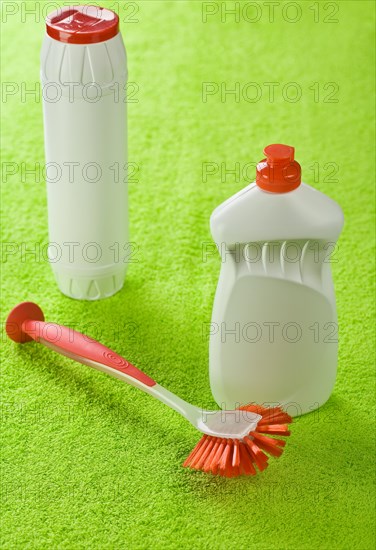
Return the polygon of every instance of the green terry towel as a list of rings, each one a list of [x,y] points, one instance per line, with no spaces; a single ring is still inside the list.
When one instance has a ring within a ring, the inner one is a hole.
[[[129,62],[129,96],[130,228],[134,250],[123,290],[110,299],[92,303],[71,300],[59,293],[46,258],[47,228],[42,111],[39,83],[39,56],[46,12],[56,9],[56,2],[2,2],[2,173],[2,322],[14,305],[27,299],[39,303],[49,320],[72,326],[110,346],[184,399],[208,408],[215,406],[209,387],[207,331],[220,264],[209,230],[209,216],[215,207],[254,179],[254,166],[268,143],[293,144],[303,171],[303,180],[336,200],[344,210],[345,224],[332,264],[338,306],[340,347],[337,383],[330,401],[319,412],[296,419],[284,455],[257,478],[223,479],[184,469],[181,465],[201,435],[170,409],[137,390],[32,343],[20,347],[2,336],[2,549],[68,549],[252,549],[257,550],[370,549],[374,546],[373,467],[373,361],[374,153],[373,149],[374,91],[373,67],[374,3],[358,1],[315,2],[253,2],[144,1],[103,3],[118,10]]]

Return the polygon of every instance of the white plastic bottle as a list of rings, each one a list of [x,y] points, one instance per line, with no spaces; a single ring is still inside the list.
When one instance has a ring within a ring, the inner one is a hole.
[[[214,210],[211,219],[211,232],[222,257],[222,266],[214,303],[210,333],[210,379],[213,396],[220,406],[228,409],[252,402],[262,404],[278,403],[285,407],[291,415],[296,416],[313,410],[325,403],[331,394],[335,381],[337,365],[337,342],[338,334],[336,310],[330,263],[337,260],[336,242],[343,226],[343,214],[339,205],[322,193],[301,182],[301,168],[294,158],[294,148],[284,145],[270,145],[263,151],[267,158],[258,163],[256,181],[226,201]]]
[[[126,166],[127,161],[125,88],[127,76],[126,55],[117,15],[108,9],[91,6],[74,6],[59,9],[49,15],[46,21],[46,32],[41,53],[41,74],[43,102],[49,232],[49,260],[61,291],[72,298],[94,300],[110,296],[122,288],[125,276],[128,247],[128,220]]]

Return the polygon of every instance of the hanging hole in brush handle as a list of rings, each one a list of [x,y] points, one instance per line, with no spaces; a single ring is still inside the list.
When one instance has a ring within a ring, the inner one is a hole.
[[[92,362],[102,365],[126,375],[150,387],[154,386],[157,383],[151,378],[122,357],[97,341],[70,328],[53,323],[27,319],[22,324],[22,332],[34,340],[51,348],[55,351],[71,358],[85,364]]]

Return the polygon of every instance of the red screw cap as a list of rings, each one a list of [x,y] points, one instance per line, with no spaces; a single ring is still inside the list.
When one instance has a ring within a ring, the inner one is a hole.
[[[117,14],[108,9],[101,7],[86,5],[80,6],[71,6],[58,9],[47,16],[46,21],[46,31],[49,36],[58,41],[66,43],[81,44],[86,44],[102,42],[110,39],[117,35],[119,31],[119,19]]]
[[[267,146],[264,150],[265,158],[258,163],[256,169],[256,184],[262,189],[270,192],[283,193],[291,191],[297,188],[301,182],[301,168],[298,162],[294,161],[294,148],[290,146],[279,144],[274,144]]]

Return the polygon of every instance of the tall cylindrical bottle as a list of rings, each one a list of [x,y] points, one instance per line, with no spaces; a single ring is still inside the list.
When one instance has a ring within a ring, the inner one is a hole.
[[[41,54],[41,74],[43,103],[49,236],[49,260],[61,291],[72,298],[94,300],[111,296],[122,287],[125,275],[128,244],[128,219],[126,166],[127,160],[125,87],[127,78],[126,55],[117,15],[108,9],[91,6],[75,6],[60,9],[50,14],[46,21],[46,31]]]

